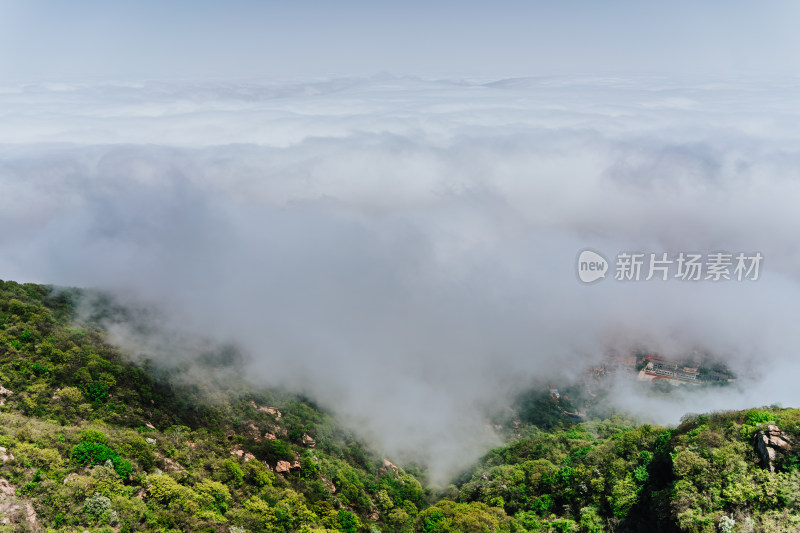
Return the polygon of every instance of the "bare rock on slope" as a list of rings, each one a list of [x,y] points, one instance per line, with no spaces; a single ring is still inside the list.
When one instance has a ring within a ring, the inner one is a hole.
[[[766,430],[757,432],[754,436],[753,443],[755,451],[759,458],[762,468],[775,472],[775,460],[784,455],[792,449],[792,444],[791,440],[778,426],[772,425],[768,425]]]

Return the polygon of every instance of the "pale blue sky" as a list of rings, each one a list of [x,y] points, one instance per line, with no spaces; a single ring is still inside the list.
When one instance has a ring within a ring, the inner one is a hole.
[[[399,75],[489,77],[540,75],[690,75],[791,74],[800,70],[799,3],[794,1],[684,1],[665,2],[631,1],[502,2],[450,1],[424,2],[371,2],[139,1],[135,2],[0,0],[0,77],[1,81],[129,79],[267,79],[275,77],[365,75],[387,72]]]

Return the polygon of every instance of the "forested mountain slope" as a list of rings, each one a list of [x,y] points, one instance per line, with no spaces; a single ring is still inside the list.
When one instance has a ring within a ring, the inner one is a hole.
[[[209,391],[207,385],[173,378],[186,368],[156,364],[156,357],[136,363],[108,342],[97,313],[77,317],[82,291],[0,281],[0,427],[0,531],[185,531],[189,532],[330,531],[438,532],[541,531],[800,531],[800,410],[768,408],[687,417],[676,429],[637,424],[622,417],[576,424],[567,420],[546,431],[527,425],[505,446],[491,451],[447,488],[428,488],[422,468],[395,466],[310,400],[284,392],[258,390],[230,376]],[[225,347],[211,349],[198,365],[211,376],[236,357]]]

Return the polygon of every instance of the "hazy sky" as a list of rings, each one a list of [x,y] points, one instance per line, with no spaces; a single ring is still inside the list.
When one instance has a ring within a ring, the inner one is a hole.
[[[491,2],[473,1],[341,2],[213,1],[201,0],[168,2],[148,0],[135,2],[0,0],[0,77],[5,80],[218,78],[259,79],[278,77],[364,75],[387,72],[399,75],[493,77],[578,74],[737,75],[744,73],[793,73],[800,68],[799,4],[793,0],[751,2],[732,0],[654,2],[648,1],[525,1]]]

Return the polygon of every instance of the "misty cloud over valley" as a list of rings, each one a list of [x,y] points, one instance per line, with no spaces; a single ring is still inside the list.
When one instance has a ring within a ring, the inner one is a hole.
[[[255,383],[303,392],[339,416],[391,456],[416,456],[431,463],[433,476],[449,475],[497,442],[486,419],[528,386],[575,377],[610,350],[625,351],[640,345],[674,358],[695,350],[709,350],[742,377],[733,387],[657,400],[620,386],[612,399],[617,407],[658,422],[676,422],[683,413],[773,404],[797,405],[800,337],[800,126],[798,81],[736,83],[625,78],[534,78],[471,81],[381,77],[260,84],[25,84],[0,87],[0,278],[102,289],[134,303],[158,308],[162,331],[236,344],[245,355],[246,375]],[[614,258],[619,251],[762,253],[764,260],[758,281],[615,281],[613,277],[585,286],[576,277],[576,257],[586,247]],[[118,342],[156,356],[157,344],[117,327]]]

